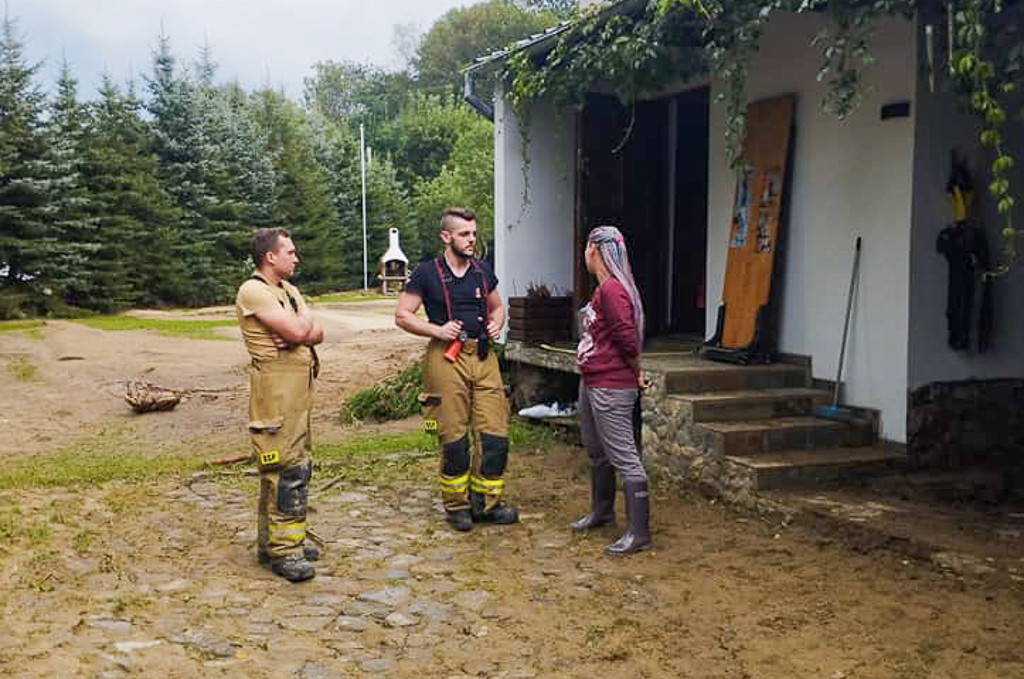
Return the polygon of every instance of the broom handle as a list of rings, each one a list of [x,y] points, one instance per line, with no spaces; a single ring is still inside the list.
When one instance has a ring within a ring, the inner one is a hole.
[[[855,243],[855,253],[848,294],[842,339],[836,378],[834,388],[832,405],[834,408],[838,406],[839,392],[843,369],[848,332],[853,300],[854,288],[856,282],[861,249],[861,237],[858,236]]]

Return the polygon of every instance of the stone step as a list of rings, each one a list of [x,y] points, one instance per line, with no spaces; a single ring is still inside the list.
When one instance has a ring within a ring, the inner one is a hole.
[[[698,394],[712,392],[727,392],[809,386],[809,374],[807,368],[799,365],[783,363],[743,366],[712,362],[707,360],[700,360],[684,367],[665,370],[665,379],[666,391],[670,394]]]
[[[784,488],[807,488],[889,473],[906,465],[906,456],[875,447],[856,447],[809,450],[786,450],[751,456],[728,455],[724,462],[732,468],[728,471],[735,477],[739,477],[754,490],[766,490]]]
[[[775,451],[867,446],[874,444],[871,422],[859,420],[844,422],[835,421],[808,416],[793,416],[767,419],[736,421],[706,422],[693,424],[695,430],[704,434],[706,443],[719,457],[756,455]]]
[[[763,419],[810,414],[814,407],[827,404],[831,397],[827,391],[801,387],[775,389],[701,393],[673,395],[668,398],[678,401],[687,411],[691,422],[706,422]]]

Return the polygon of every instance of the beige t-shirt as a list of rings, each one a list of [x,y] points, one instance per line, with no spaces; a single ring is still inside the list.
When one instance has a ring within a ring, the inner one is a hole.
[[[293,309],[289,299],[289,295],[294,299],[300,311],[307,308],[306,303],[298,289],[286,281],[281,281],[280,286],[274,286],[257,279],[249,279],[240,286],[236,298],[236,312],[246,347],[253,359],[260,360],[273,360],[279,357],[279,351],[273,343],[271,331],[257,318],[256,314],[277,308],[284,309],[287,313],[298,315]],[[312,355],[309,347],[300,345],[287,351],[312,361]]]

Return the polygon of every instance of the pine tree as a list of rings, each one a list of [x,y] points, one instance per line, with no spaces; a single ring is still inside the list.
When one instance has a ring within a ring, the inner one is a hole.
[[[362,253],[362,226],[359,139],[348,126],[333,123],[320,116],[314,116],[317,161],[324,169],[336,215],[335,225],[331,230],[334,238],[324,239],[320,246],[326,248],[325,256],[338,264],[332,279],[334,287],[349,289],[363,286]]]
[[[317,161],[313,127],[306,113],[279,93],[268,89],[257,93],[254,112],[268,138],[277,174],[271,224],[287,228],[291,231],[302,261],[295,280],[311,291],[325,289],[337,281],[338,263],[338,236],[334,229],[337,222],[337,212],[331,200],[329,186],[323,169]]]
[[[99,248],[95,236],[94,221],[90,215],[90,198],[84,182],[82,168],[86,143],[86,111],[77,98],[77,82],[66,60],[62,64],[58,80],[56,95],[50,106],[50,115],[46,126],[48,167],[50,175],[49,190],[50,233],[48,239],[50,254],[43,270],[47,278],[67,301],[73,305],[90,306],[89,292],[92,278],[91,257]]]
[[[222,97],[226,110],[227,136],[222,147],[228,169],[239,200],[243,203],[244,210],[242,219],[248,230],[268,226],[271,220],[276,174],[268,137],[259,127],[247,94],[237,82],[223,88]]]
[[[189,273],[188,285],[180,302],[191,306],[226,300],[231,292],[225,282],[218,251],[220,232],[218,205],[211,198],[208,173],[210,161],[213,154],[203,117],[206,110],[200,86],[184,71],[178,72],[168,37],[161,35],[158,47],[154,54],[153,75],[148,81],[150,96],[148,109],[153,118],[153,149],[159,159],[161,185],[175,198],[182,217],[172,256],[180,258]]]
[[[100,246],[93,258],[92,306],[109,309],[141,304],[179,303],[190,294],[192,283],[184,261],[178,255],[182,235],[179,229],[180,211],[158,180],[158,160],[152,149],[151,131],[139,115],[140,104],[131,85],[124,94],[104,74],[99,99],[90,107],[90,143],[83,163],[95,221],[96,238]]]
[[[223,294],[231,295],[240,280],[245,276],[250,228],[246,225],[247,207],[247,191],[239,181],[243,159],[234,155],[250,145],[244,135],[238,111],[232,105],[229,91],[214,84],[216,68],[209,45],[202,49],[199,62],[195,66],[197,77],[195,93],[201,128],[201,154],[204,167],[205,199],[201,207],[203,235],[209,244],[213,265],[212,275]]]
[[[6,15],[0,33],[0,276],[7,284],[22,289],[32,286],[38,294],[46,282],[43,276],[50,248],[53,244],[47,207],[49,184],[46,163],[46,146],[41,115],[46,100],[33,81],[39,66],[27,64],[23,52],[23,43],[17,34],[15,21]]]

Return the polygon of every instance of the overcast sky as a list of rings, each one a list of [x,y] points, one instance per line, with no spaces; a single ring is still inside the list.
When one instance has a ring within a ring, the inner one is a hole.
[[[64,53],[79,79],[83,97],[92,97],[104,68],[120,82],[130,75],[151,72],[151,56],[162,27],[177,57],[192,63],[205,40],[211,45],[221,80],[237,79],[249,90],[269,83],[276,88],[282,86],[289,97],[298,98],[302,91],[302,81],[314,63],[325,60],[349,60],[394,68],[401,64],[393,39],[395,25],[415,25],[423,32],[450,8],[473,4],[472,0],[6,0],[9,14],[17,21],[19,31],[26,43],[26,54],[32,61],[45,61],[39,81],[50,90]]]

